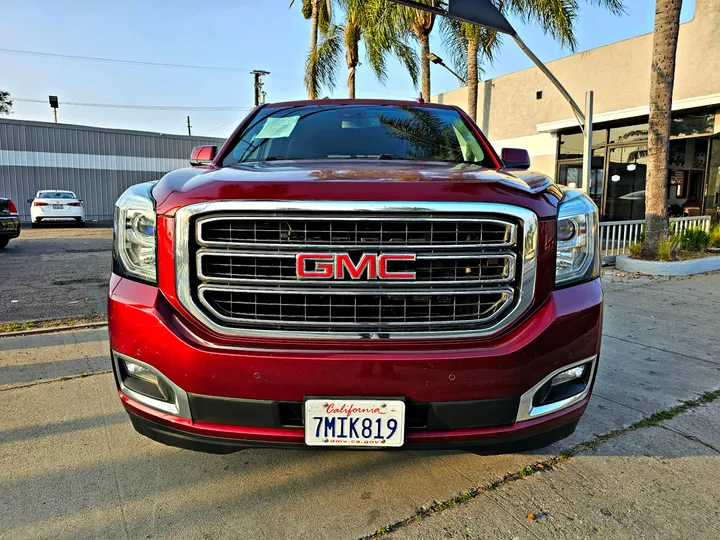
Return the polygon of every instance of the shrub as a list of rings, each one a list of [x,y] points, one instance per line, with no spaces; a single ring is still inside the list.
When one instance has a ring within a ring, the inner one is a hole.
[[[646,225],[643,223],[641,226],[640,231],[638,235],[637,242],[641,245],[645,242],[646,234]]]
[[[691,228],[693,229],[688,229],[681,234],[680,241],[682,248],[691,251],[704,251],[708,246],[710,239],[709,234],[703,230],[698,228]]]
[[[639,258],[640,255],[642,250],[643,244],[639,242],[638,243],[634,243],[629,245],[627,249],[632,258]]]
[[[658,257],[660,261],[664,261],[666,262],[674,260],[675,256],[681,245],[680,238],[676,235],[671,235],[661,240],[658,244]]]
[[[711,230],[709,236],[709,247],[720,248],[720,224],[716,224]]]

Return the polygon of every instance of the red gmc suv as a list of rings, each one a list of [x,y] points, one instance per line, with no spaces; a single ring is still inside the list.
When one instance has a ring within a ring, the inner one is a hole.
[[[254,109],[222,147],[195,147],[188,168],[168,173],[158,182],[133,186],[116,201],[113,270],[109,292],[110,342],[119,395],[137,431],[162,443],[221,454],[253,446],[465,448],[488,452],[544,446],[572,433],[590,398],[599,356],[603,296],[599,276],[598,214],[593,202],[577,190],[563,191],[544,176],[530,173],[527,151],[504,149],[502,160],[463,110],[451,106],[384,100],[325,100],[267,104]]]

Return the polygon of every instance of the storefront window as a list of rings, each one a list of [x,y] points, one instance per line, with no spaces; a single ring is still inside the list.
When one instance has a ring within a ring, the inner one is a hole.
[[[672,119],[671,128],[671,137],[680,137],[696,135],[709,134],[713,133],[714,127],[714,113],[703,113],[701,114],[688,114]]]
[[[615,128],[611,128],[610,131],[609,141],[611,144],[616,143],[625,143],[639,141],[646,141],[648,137],[648,123],[644,123],[631,126],[627,126]]]
[[[583,155],[583,140],[584,138],[582,133],[576,133],[572,134],[560,134],[560,144],[559,159],[582,159]],[[607,129],[593,130],[592,144],[593,148],[606,145],[607,139]]]

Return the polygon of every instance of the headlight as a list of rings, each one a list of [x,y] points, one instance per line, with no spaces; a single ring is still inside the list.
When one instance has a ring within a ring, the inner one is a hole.
[[[114,221],[114,236],[113,257],[115,274],[152,284],[157,284],[156,259],[156,217],[154,203],[150,193],[152,184],[140,184],[132,187],[123,193],[116,203]]]
[[[600,272],[599,225],[598,210],[594,203],[582,192],[569,189],[560,203],[558,213],[557,230],[556,285],[562,286],[591,280],[599,276]]]

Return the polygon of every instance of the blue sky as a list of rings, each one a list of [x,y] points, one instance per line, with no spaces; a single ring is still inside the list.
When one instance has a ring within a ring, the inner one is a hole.
[[[216,0],[210,3],[185,0],[129,0],[113,3],[90,0],[26,0],[4,3],[0,20],[0,49],[14,49],[164,63],[234,67],[241,72],[220,72],[139,66],[23,55],[0,52],[0,89],[10,91],[14,98],[47,100],[49,94],[57,95],[60,100],[59,122],[171,133],[186,133],[186,115],[190,113],[194,134],[227,137],[246,111],[146,111],[62,105],[62,101],[123,104],[210,107],[215,106],[252,107],[253,95],[251,69],[264,69],[272,73],[264,79],[269,102],[306,97],[302,79],[309,38],[309,22],[302,18],[298,3],[288,10],[288,0]],[[579,0],[583,8],[576,28],[578,52],[653,31],[655,0],[626,0],[627,14],[619,17]],[[358,68],[357,97],[415,98],[418,93],[407,74],[393,62],[386,87],[380,85],[365,65]],[[544,62],[572,54],[535,26],[513,21],[521,37]],[[531,63],[511,40],[506,38],[494,65],[485,67],[484,79],[529,67]],[[53,118],[48,104],[16,102],[11,118],[49,121]],[[457,80],[440,66],[432,66],[432,94],[457,88]],[[340,72],[336,90],[325,94],[339,97],[346,96],[345,71]],[[684,0],[682,22],[692,19],[695,8],[695,0]],[[430,48],[439,55],[449,59],[438,35],[433,35]]]

